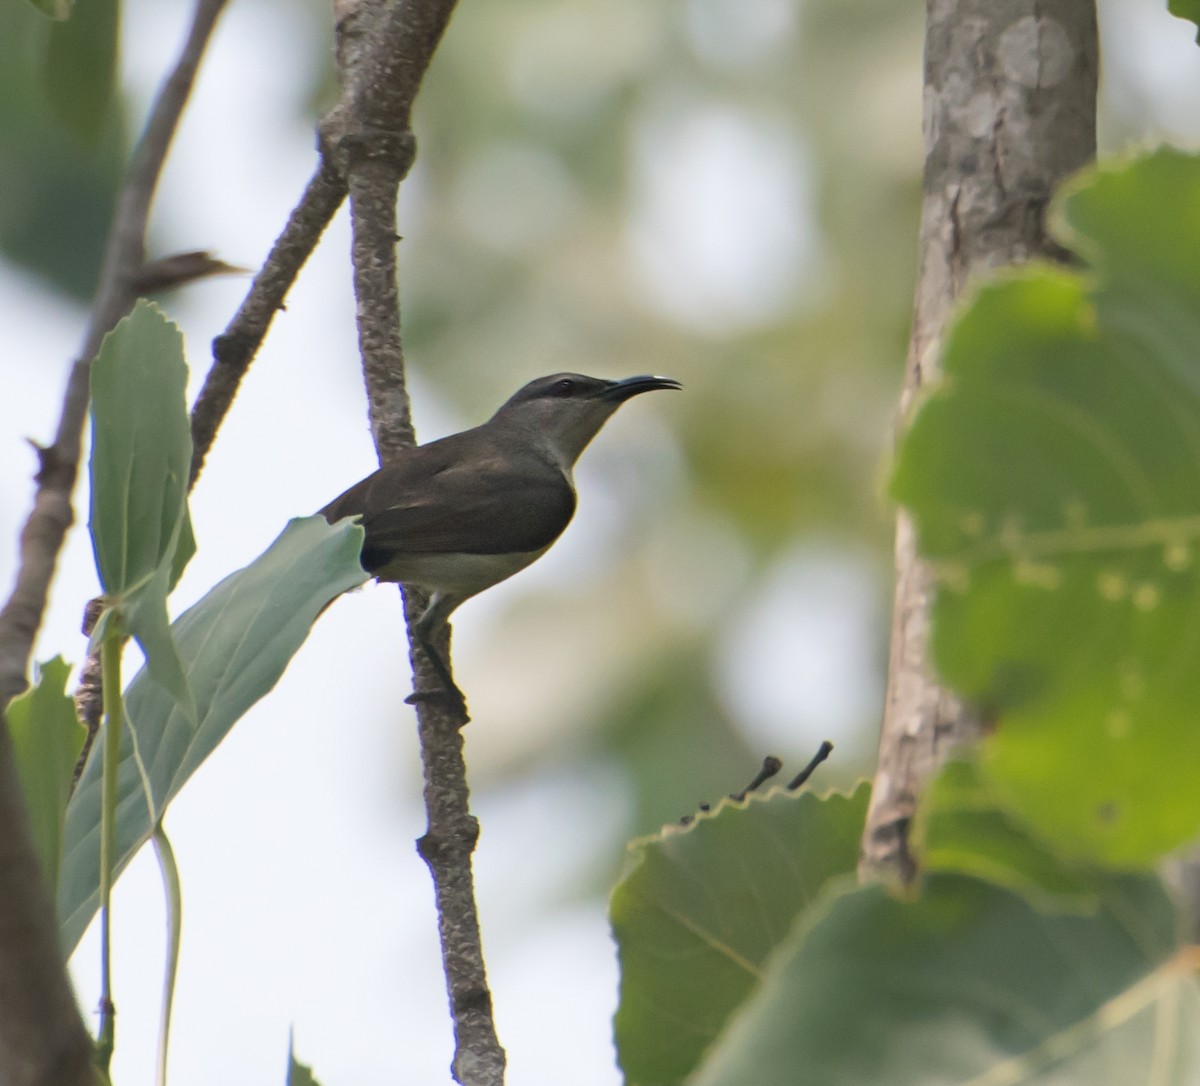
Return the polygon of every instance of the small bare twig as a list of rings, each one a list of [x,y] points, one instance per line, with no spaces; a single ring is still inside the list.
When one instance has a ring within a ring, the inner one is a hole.
[[[781,759],[773,755],[768,755],[764,759],[760,769],[753,779],[739,793],[735,793],[731,798],[742,800],[751,792],[756,790],[780,772],[783,764]]]
[[[176,289],[205,278],[223,275],[249,274],[249,269],[233,266],[215,257],[209,251],[197,250],[178,253],[144,263],[133,279],[132,290],[139,296]]]
[[[744,801],[750,793],[756,791],[780,772],[783,766],[782,760],[775,755],[766,755],[759,770],[747,786],[738,792],[729,794],[728,798],[736,802]],[[832,743],[827,740],[822,742],[817,752],[802,771],[786,786],[788,791],[798,790],[807,782],[817,767],[828,758],[834,748]],[[692,824],[695,820],[695,815],[689,814],[680,818],[680,825],[685,826]],[[706,802],[699,804],[698,809],[701,813],[707,813],[712,809],[712,805]]]
[[[145,262],[145,238],[150,206],[162,167],[204,51],[225,0],[198,0],[189,33],[175,66],[157,96],[120,192],[106,247],[98,289],[80,353],[69,374],[54,444],[39,451],[40,465],[33,507],[21,534],[16,583],[0,615],[0,714],[25,686],[29,663],[63,540],[74,520],[71,497],[79,466],[82,431],[87,410],[89,368],[104,336],[136,301],[136,284]],[[0,728],[0,899],[5,905],[0,911],[0,1080],[8,1086],[83,1086],[92,1083],[91,1044],[63,969],[52,905],[41,877],[14,768],[7,726]]]
[[[824,740],[806,767],[788,784],[788,790],[793,791],[797,790],[806,784],[818,766],[826,760],[835,748],[830,741]]]

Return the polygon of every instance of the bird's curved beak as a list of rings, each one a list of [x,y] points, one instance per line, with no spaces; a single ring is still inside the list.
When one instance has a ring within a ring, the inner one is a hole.
[[[682,389],[682,384],[675,379],[650,375],[640,375],[613,382],[600,394],[604,400],[620,403],[638,394],[659,389]]]

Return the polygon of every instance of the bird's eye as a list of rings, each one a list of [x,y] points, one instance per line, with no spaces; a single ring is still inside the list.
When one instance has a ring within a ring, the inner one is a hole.
[[[570,379],[565,378],[556,382],[552,388],[553,395],[565,397],[572,395],[576,390],[576,382]]]

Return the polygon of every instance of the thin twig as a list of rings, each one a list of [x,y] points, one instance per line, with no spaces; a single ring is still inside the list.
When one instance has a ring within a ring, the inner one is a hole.
[[[78,358],[70,370],[54,444],[39,451],[40,464],[33,507],[21,533],[16,582],[0,614],[0,715],[24,686],[35,639],[43,618],[51,581],[66,533],[74,521],[71,498],[79,466],[82,431],[87,409],[89,366],[104,336],[136,301],[135,284],[145,259],[145,237],[150,205],[169,148],[205,47],[226,0],[198,0],[189,33],[175,66],[157,96],[119,194],[90,320]],[[0,1021],[0,1080],[8,1086],[84,1086],[93,1082],[91,1044],[63,968],[53,911],[30,837],[7,728],[0,725],[0,902]]]
[[[739,792],[732,795],[731,799],[742,800],[750,793],[756,790],[769,780],[778,774],[782,768],[782,760],[773,755],[768,755],[764,759],[761,767],[749,784]]]
[[[416,152],[409,128],[412,101],[455,4],[451,0],[390,4],[370,25],[369,43],[363,48],[363,13],[339,20],[339,56],[348,93],[320,126],[326,154],[345,165],[351,202],[355,280],[360,343],[370,407],[371,427],[381,465],[391,463],[415,442],[405,381],[395,262],[397,189]],[[454,1078],[465,1086],[502,1086],[506,1059],[495,1032],[475,901],[471,859],[478,835],[478,823],[470,813],[460,716],[441,699],[418,699],[416,703],[425,782],[424,795],[429,825],[417,845],[434,881],[445,975],[455,1035]],[[416,689],[426,689],[431,664],[411,630],[425,603],[417,592],[405,591],[405,603]],[[448,640],[436,646],[448,661]]]
[[[826,740],[821,743],[819,748],[807,765],[787,786],[789,791],[796,791],[807,783],[818,766],[826,760],[835,748],[830,741]]]
[[[132,284],[134,292],[141,296],[180,288],[204,278],[226,275],[248,274],[249,270],[226,263],[204,249],[171,254],[143,264]]]

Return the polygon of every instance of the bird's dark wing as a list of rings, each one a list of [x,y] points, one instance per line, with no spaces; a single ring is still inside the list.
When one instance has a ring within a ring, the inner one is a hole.
[[[560,470],[548,464],[515,472],[501,457],[471,457],[471,469],[465,469],[449,439],[412,449],[398,465],[380,470],[354,486],[321,511],[330,521],[358,514],[366,533],[362,556],[363,566],[373,572],[397,555],[454,553],[507,554],[537,551],[551,544],[569,523],[575,508],[574,488]]]

